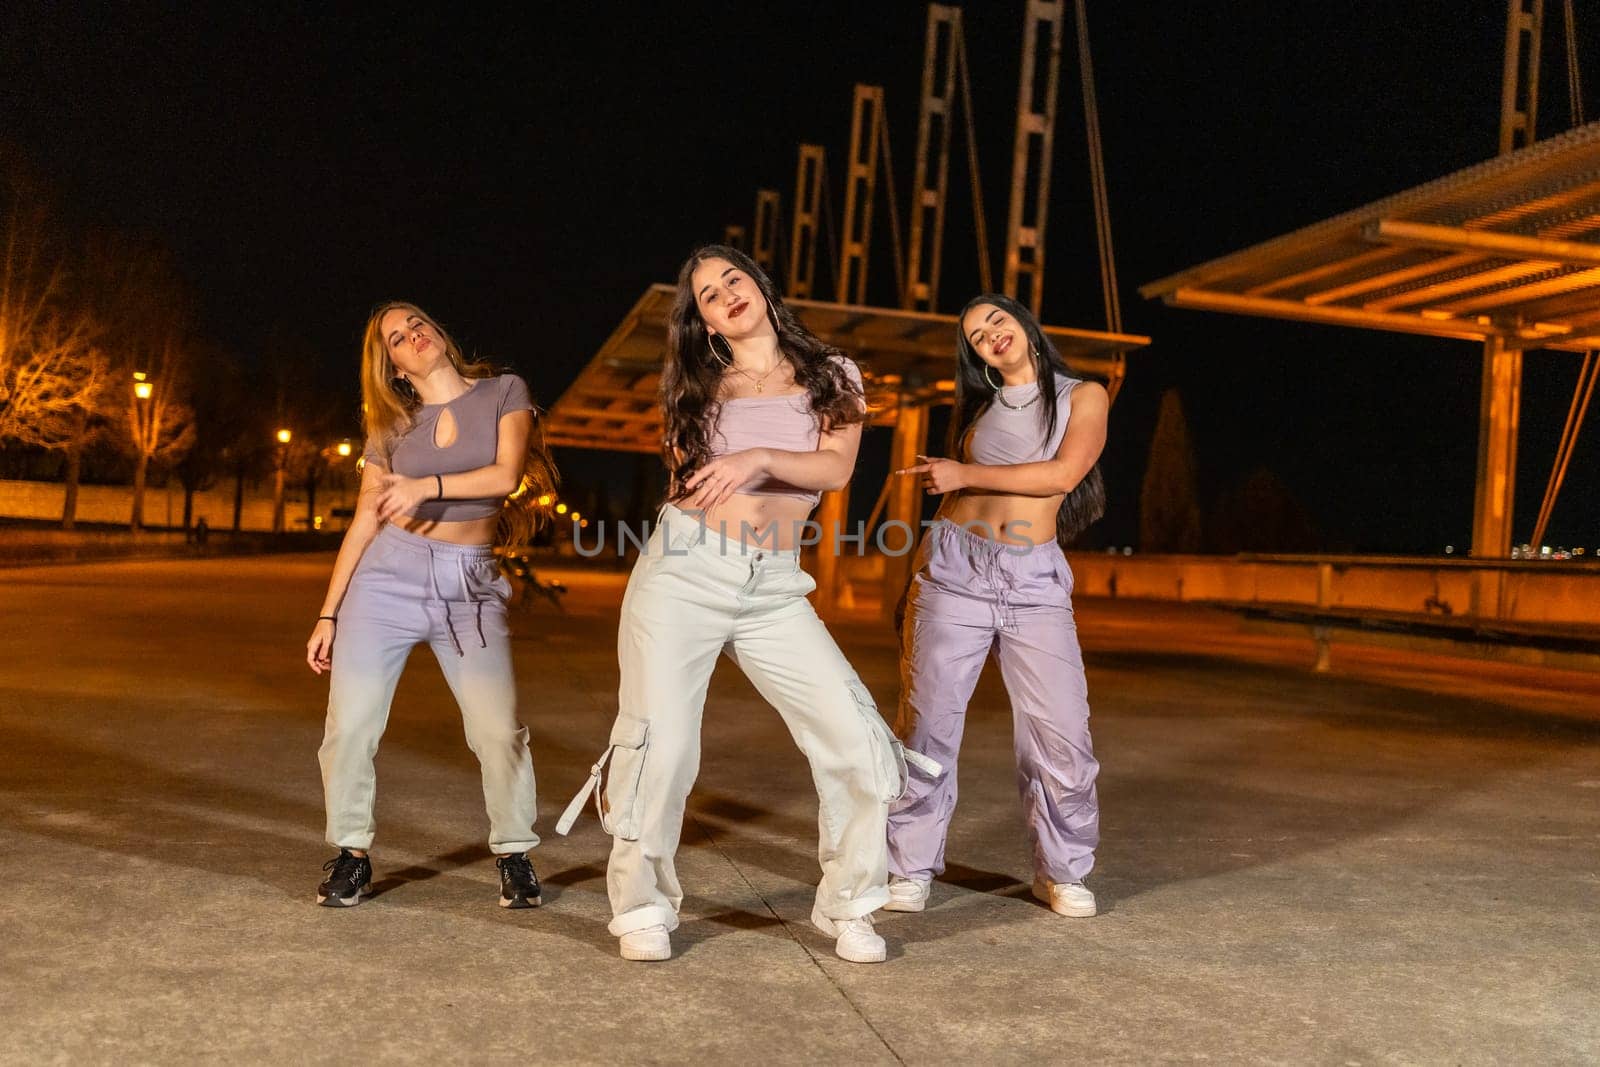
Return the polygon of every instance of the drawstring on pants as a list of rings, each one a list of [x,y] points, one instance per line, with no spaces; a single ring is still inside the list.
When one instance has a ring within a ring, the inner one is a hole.
[[[458,656],[464,658],[464,650],[455,631],[449,600],[440,596],[435,570],[436,558],[432,545],[428,545],[430,591],[434,600],[442,601],[444,606],[446,626]],[[482,601],[471,598],[463,557],[455,555],[462,594],[472,600],[476,610],[476,628],[480,641],[480,647],[487,648],[486,641],[482,626]]]

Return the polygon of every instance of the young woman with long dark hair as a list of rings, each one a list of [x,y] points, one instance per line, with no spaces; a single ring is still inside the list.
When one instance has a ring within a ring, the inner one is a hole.
[[[885,832],[888,803],[904,791],[905,758],[872,699],[806,599],[816,585],[799,566],[799,535],[821,492],[844,486],[853,472],[865,409],[861,377],[854,364],[801,326],[761,269],[737,249],[713,245],[698,250],[683,266],[671,315],[662,386],[670,499],[630,578],[621,611],[619,711],[606,753],[557,828],[568,828],[610,760],[596,803],[603,825],[614,837],[607,878],[613,917],[609,927],[627,960],[667,960],[683,894],[673,865],[686,803],[698,771],[702,711],[713,667],[725,651],[779,712],[808,760],[819,796],[821,877],[811,918],[846,961],[879,962],[886,952],[869,916],[887,900]]]
[[[1098,843],[1097,763],[1091,747],[1086,683],[1071,603],[1072,573],[1061,548],[1104,511],[1104,488],[1096,462],[1104,445],[1109,401],[1103,386],[1073,378],[1030,311],[1007,297],[987,293],[970,301],[959,318],[954,412],[946,458],[931,459],[900,473],[921,475],[930,493],[946,494],[937,521],[921,542],[902,622],[902,698],[895,730],[904,743],[949,768],[938,779],[913,774],[905,796],[892,807],[889,824],[891,911],[923,911],[932,878],[944,871],[945,842],[957,795],[955,767],[968,703],[993,646],[1012,705],[1017,777],[1033,852],[1033,893],[1060,915],[1095,915],[1095,897],[1083,883]]]
[[[480,760],[491,850],[498,855],[503,908],[534,907],[540,903],[540,884],[526,853],[537,845],[535,784],[526,728],[518,722],[506,611],[509,583],[499,574],[492,543],[522,543],[534,524],[533,499],[554,484],[554,472],[543,449],[527,387],[521,378],[466,359],[450,336],[421,309],[405,302],[382,304],[368,320],[362,343],[362,396],[367,439],[357,506],[336,559],[325,600],[306,649],[313,672],[331,671],[325,735],[319,754],[325,793],[328,843],[340,850],[316,896],[324,906],[354,906],[370,888],[372,866],[367,853],[374,836],[375,756],[400,674],[413,647],[428,641],[461,708],[468,744]]]

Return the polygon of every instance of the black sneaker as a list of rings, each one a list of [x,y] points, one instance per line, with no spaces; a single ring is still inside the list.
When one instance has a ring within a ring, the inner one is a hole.
[[[372,867],[368,856],[357,857],[349,849],[341,849],[340,854],[322,866],[323,871],[332,871],[327,880],[318,886],[317,904],[330,907],[349,907],[359,904],[362,895],[371,892]]]
[[[500,856],[497,861],[501,876],[501,897],[499,903],[502,908],[530,908],[542,904],[540,883],[529,859],[523,854]]]

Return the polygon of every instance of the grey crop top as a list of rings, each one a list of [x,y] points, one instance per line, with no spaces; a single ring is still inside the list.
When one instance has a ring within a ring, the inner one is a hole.
[[[1070,418],[1070,393],[1082,381],[1058,373],[1054,376],[1057,401],[1056,424],[1049,441],[1044,438],[1045,423],[1038,382],[1003,386],[997,395],[973,422],[966,439],[967,461],[987,465],[1009,465],[1042,461],[1053,458],[1060,447]]]
[[[497,455],[499,418],[510,412],[534,410],[526,383],[514,374],[477,379],[467,391],[447,403],[422,405],[415,411],[411,427],[384,442],[368,438],[363,459],[398,474],[414,478],[461,473],[493,464]],[[410,514],[424,521],[462,521],[496,516],[504,499],[497,498],[425,500]],[[455,441],[444,448],[435,444],[435,431],[441,412],[449,409],[457,425]]]

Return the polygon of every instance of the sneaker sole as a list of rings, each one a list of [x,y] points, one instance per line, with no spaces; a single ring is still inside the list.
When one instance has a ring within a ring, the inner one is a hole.
[[[370,884],[362,886],[352,897],[324,896],[319,894],[316,901],[320,906],[331,907],[353,907],[359,904],[362,896],[372,894]]]
[[[529,898],[500,898],[499,907],[510,909],[522,909],[535,908],[542,905],[542,895]]]
[[[876,950],[865,952],[849,952],[838,943],[838,931],[832,920],[825,916],[814,906],[811,920],[814,926],[826,936],[835,939],[835,954],[848,962],[865,964],[885,962],[886,958],[886,945]]]
[[[1066,917],[1083,918],[1097,916],[1097,905],[1056,907],[1048,894],[1041,895],[1036,889],[1033,894],[1036,899],[1047,906],[1052,913]]]
[[[927,903],[926,899],[914,901],[891,900],[885,904],[879,910],[899,912],[921,912],[925,910]]]
[[[639,962],[656,962],[670,960],[672,953],[670,945],[663,949],[635,949],[620,945],[619,951],[622,959]]]

